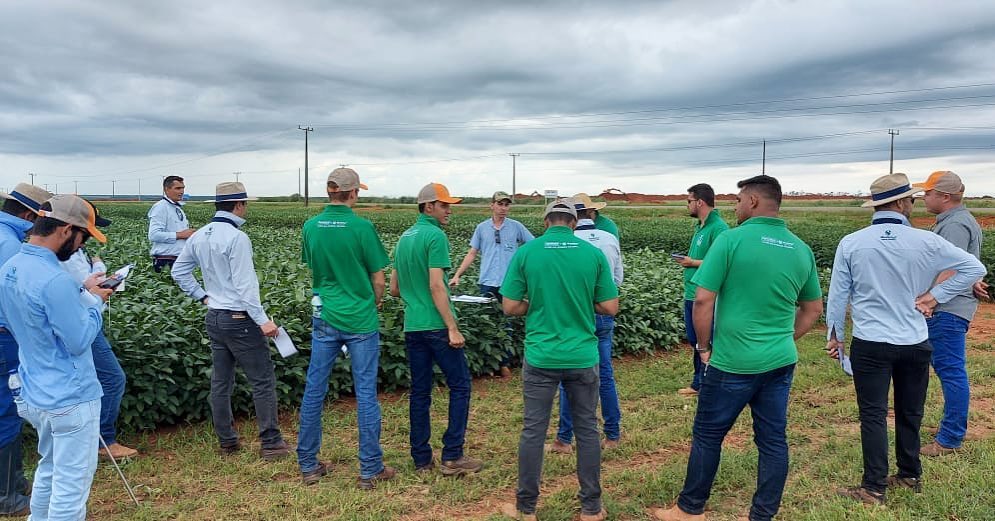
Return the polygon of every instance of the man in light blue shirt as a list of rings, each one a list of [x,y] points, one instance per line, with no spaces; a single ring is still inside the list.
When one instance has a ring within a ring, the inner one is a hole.
[[[0,515],[25,515],[29,512],[27,492],[28,483],[24,477],[22,461],[23,457],[21,440],[22,420],[18,415],[8,384],[9,374],[16,373],[18,366],[18,345],[8,330],[0,312]],[[46,191],[29,183],[19,183],[9,194],[0,192],[0,198],[4,199],[0,219],[0,267],[20,251],[26,234],[37,217],[37,211],[52,195]]]
[[[183,291],[209,308],[205,321],[212,348],[212,369],[210,399],[214,427],[219,439],[221,453],[229,456],[242,448],[234,428],[230,400],[234,382],[236,363],[242,368],[252,388],[263,460],[274,460],[289,456],[290,448],[283,439],[278,424],[275,374],[266,337],[276,337],[279,328],[266,314],[260,300],[258,279],[254,269],[251,243],[247,235],[239,229],[245,222],[248,198],[243,184],[227,182],[217,185],[215,205],[217,211],[211,222],[194,233],[173,265],[171,275]],[[194,279],[193,270],[200,266],[206,290]]]
[[[478,279],[478,287],[481,295],[495,297],[500,303],[501,297],[499,290],[511,260],[519,246],[535,238],[521,222],[508,217],[512,201],[510,195],[502,191],[493,193],[491,203],[492,217],[478,224],[470,240],[470,248],[454,275],[449,281],[449,285],[454,288],[459,284],[462,275],[472,264],[479,253],[482,259],[480,273]],[[500,364],[500,373],[502,377],[510,376],[510,353],[506,353]]]
[[[27,244],[0,269],[0,307],[8,328],[20,346],[21,364],[17,374],[19,382],[12,380],[18,414],[32,424],[38,433],[39,462],[35,472],[30,505],[33,518],[67,520],[85,519],[86,504],[97,461],[101,388],[94,367],[90,347],[102,324],[101,308],[112,290],[98,287],[99,277],[89,277],[82,287],[61,268],[59,262],[66,260],[91,236],[104,243],[106,239],[95,226],[92,208],[83,200],[71,195],[58,195],[43,204]]]
[[[195,229],[190,228],[187,218],[182,208],[182,201],[185,189],[184,178],[177,176],[166,176],[163,182],[163,198],[151,207],[148,213],[149,224],[148,238],[152,245],[150,254],[153,258],[153,267],[156,272],[160,272],[163,267],[172,266],[175,260],[183,250],[187,239],[194,233]]]
[[[894,174],[878,178],[871,186],[871,200],[863,205],[875,209],[871,225],[843,238],[836,251],[827,305],[828,351],[831,357],[841,357],[848,305],[854,320],[850,354],[861,424],[861,440],[864,464],[863,480],[859,486],[840,489],[838,494],[869,504],[884,504],[887,486],[903,486],[919,490],[921,470],[919,433],[928,383],[928,372],[932,349],[924,315],[931,315],[933,308],[970,289],[987,271],[979,260],[933,233],[911,227],[909,220],[914,203],[913,196],[923,190],[912,187],[904,174]],[[887,431],[888,393],[893,380],[898,474],[888,477],[888,436]],[[934,282],[941,273],[948,270],[956,271],[953,276],[934,286]]]

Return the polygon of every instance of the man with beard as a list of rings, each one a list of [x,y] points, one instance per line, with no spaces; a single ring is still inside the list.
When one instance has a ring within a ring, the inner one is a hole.
[[[74,195],[57,195],[42,205],[27,244],[0,269],[0,309],[11,332],[20,346],[21,364],[16,377],[9,383],[19,415],[30,422],[38,433],[39,462],[35,471],[30,506],[32,513],[40,519],[84,519],[90,487],[96,468],[99,431],[101,387],[93,363],[91,345],[102,325],[101,309],[112,290],[99,287],[100,275],[89,276],[82,289],[61,266],[90,236],[104,243],[107,238],[96,228],[94,211],[88,203]]]
[[[698,343],[694,328],[693,309],[697,285],[691,281],[709,249],[719,235],[729,228],[720,216],[715,206],[715,193],[710,185],[702,183],[691,186],[688,190],[687,204],[689,215],[697,220],[687,255],[675,255],[674,260],[684,268],[684,316],[687,340],[692,348],[693,368],[693,377],[690,387],[679,389],[678,394],[685,396],[695,396],[698,392],[703,365],[699,352],[693,348]]]
[[[977,258],[934,233],[913,228],[909,220],[914,204],[914,195],[924,190],[911,186],[905,174],[897,173],[878,178],[871,185],[871,199],[862,206],[875,209],[871,225],[843,238],[836,251],[827,304],[828,354],[837,359],[843,347],[848,306],[852,316],[853,325],[850,356],[860,420],[863,475],[860,485],[839,489],[837,494],[871,505],[885,504],[887,487],[905,487],[921,491],[920,430],[928,383],[928,374],[932,351],[926,318],[937,304],[949,302],[957,295],[970,292],[973,284],[986,274],[986,269]],[[889,390],[894,383],[895,441],[898,473],[889,478],[887,417]],[[951,277],[933,286],[939,275],[948,269],[955,272]]]
[[[21,440],[22,420],[18,415],[8,384],[9,375],[18,372],[18,345],[6,326],[1,312],[0,314],[0,410],[0,515],[27,515],[29,511],[29,499],[27,495],[27,483],[23,473],[23,457]],[[0,198],[5,199],[0,214],[0,267],[20,251],[26,234],[36,219],[38,209],[53,195],[42,189],[27,183],[20,183],[8,194],[0,192]]]

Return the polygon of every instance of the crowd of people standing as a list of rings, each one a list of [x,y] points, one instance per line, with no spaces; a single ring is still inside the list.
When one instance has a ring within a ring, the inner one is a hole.
[[[464,452],[473,386],[451,291],[480,256],[479,293],[498,300],[506,316],[525,316],[524,356],[517,362],[509,352],[501,360],[502,377],[521,363],[523,421],[518,449],[518,483],[515,501],[501,506],[503,516],[535,520],[544,454],[576,454],[582,521],[606,520],[600,478],[602,452],[622,443],[622,409],[612,364],[613,331],[625,269],[618,228],[585,193],[552,201],[543,212],[544,231],[537,237],[509,215],[513,197],[498,191],[490,199],[491,217],[476,226],[463,261],[453,271],[446,228],[454,207],[463,201],[438,182],[425,185],[417,195],[418,217],[388,254],[374,226],[352,210],[365,186],[352,168],[332,170],[327,179],[328,206],[302,226],[301,261],[310,269],[314,299],[310,357],[300,413],[296,452],[303,484],[316,486],[331,466],[321,459],[323,410],[332,367],[343,348],[349,355],[357,404],[359,488],[370,490],[399,473],[384,462],[377,386],[380,352],[380,310],[386,294],[403,300],[404,335],[411,380],[409,398],[410,454],[415,472],[459,476],[478,473],[486,463]],[[966,433],[969,391],[965,367],[965,336],[979,299],[987,293],[980,256],[981,230],[963,203],[964,185],[953,172],[940,171],[914,186],[903,173],[880,177],[871,186],[872,224],[844,238],[836,251],[826,307],[828,356],[851,363],[859,413],[864,470],[860,485],[840,488],[839,495],[870,504],[883,504],[888,486],[922,490],[920,455],[938,456],[959,450]],[[138,452],[117,442],[115,425],[126,378],[103,332],[102,311],[110,294],[101,260],[85,253],[86,240],[107,241],[101,229],[111,225],[90,202],[72,195],[53,195],[24,182],[4,197],[0,221],[0,365],[8,385],[0,386],[0,478],[0,513],[50,519],[83,519],[100,447],[111,458],[133,457]],[[730,229],[717,210],[713,187],[700,182],[687,190],[688,215],[696,220],[688,252],[671,255],[684,271],[684,316],[692,360],[689,385],[678,393],[697,400],[686,479],[674,505],[651,511],[661,521],[702,520],[721,456],[722,440],[749,405],[758,451],[758,475],[749,520],[771,520],[778,512],[788,471],[787,411],[798,352],[795,344],[823,315],[824,299],[812,250],[780,219],[781,186],[775,178],[763,175],[739,181],[735,207],[736,227]],[[148,211],[152,264],[156,271],[166,270],[184,292],[206,306],[205,327],[213,356],[209,400],[220,454],[231,455],[244,449],[233,426],[231,403],[236,367],[242,368],[251,386],[262,460],[280,460],[295,452],[279,428],[274,371],[267,339],[280,333],[260,298],[251,242],[243,230],[251,198],[242,183],[217,185],[214,217],[200,229],[192,229],[183,209],[184,179],[170,175],[163,182],[163,198]],[[920,448],[919,439],[930,364],[942,381],[945,414],[933,443]],[[433,449],[430,409],[435,366],[442,371],[448,391],[448,417],[440,451]],[[23,418],[37,430],[39,460],[30,489],[23,473],[20,435]],[[898,473],[888,477],[887,396],[894,385]],[[909,219],[918,194],[938,220],[933,232],[912,228]],[[545,442],[556,395],[560,426],[551,444]],[[845,354],[846,314],[854,321],[848,359]]]

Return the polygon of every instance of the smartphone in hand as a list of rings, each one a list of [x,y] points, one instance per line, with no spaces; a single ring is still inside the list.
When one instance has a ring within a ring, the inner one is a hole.
[[[687,255],[680,253],[671,253],[670,256],[675,260],[680,260],[684,259]]]

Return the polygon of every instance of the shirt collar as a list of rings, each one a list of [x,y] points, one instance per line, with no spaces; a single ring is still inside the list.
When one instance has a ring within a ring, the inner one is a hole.
[[[785,223],[783,219],[777,217],[757,216],[748,219],[739,225],[739,226],[754,224],[759,224],[777,226],[785,226]]]
[[[182,207],[185,203],[185,202],[181,200],[180,202],[175,202],[171,200],[164,195],[162,197],[163,200],[172,205],[178,207]]]
[[[238,228],[246,222],[246,220],[230,212],[224,211],[217,211],[214,217],[219,217],[228,219],[234,222]]]
[[[19,240],[23,241],[27,231],[34,225],[31,222],[5,212],[0,211],[0,223],[8,225],[16,234]]]
[[[700,230],[700,229],[717,220],[722,220],[717,209],[713,208],[706,217],[704,223],[698,221],[696,224],[696,229]]]
[[[595,224],[594,220],[590,219],[581,219],[577,221],[577,226],[592,226]]]
[[[53,251],[45,247],[35,245],[28,243],[24,243],[21,248],[21,252],[30,255],[38,257],[52,265],[60,266],[60,262]]]
[[[327,204],[324,211],[329,213],[333,213],[348,214],[354,213],[352,209],[348,205],[342,204]]]
[[[555,234],[568,234],[572,236],[573,232],[568,226],[560,225],[554,225],[556,226],[551,226],[545,231],[544,235]]]
[[[886,218],[895,219],[899,219],[903,224],[907,226],[912,226],[908,219],[902,214],[898,212],[890,211],[875,211],[872,217],[872,220]]]
[[[437,219],[426,214],[420,214],[417,222],[420,223],[433,225],[441,229],[441,224]]]
[[[938,223],[944,220],[949,217],[949,216],[962,211],[967,211],[963,204],[961,204],[937,215],[936,222]]]

